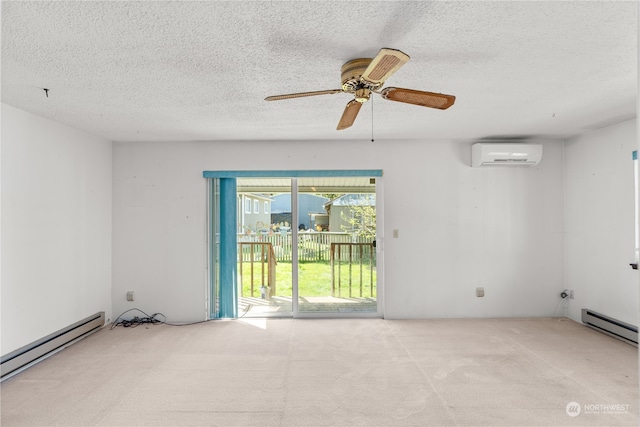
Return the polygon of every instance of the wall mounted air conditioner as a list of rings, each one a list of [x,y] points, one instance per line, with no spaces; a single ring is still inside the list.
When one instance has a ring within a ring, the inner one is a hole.
[[[513,143],[476,143],[472,145],[471,167],[494,166],[536,166],[540,161],[542,156],[543,146],[539,144]]]

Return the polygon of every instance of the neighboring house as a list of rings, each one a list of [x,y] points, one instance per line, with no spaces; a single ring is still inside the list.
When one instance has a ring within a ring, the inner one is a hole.
[[[291,211],[291,195],[287,193],[272,196],[271,222],[274,223],[288,222],[294,227],[300,228],[303,224],[305,229],[316,226],[314,219],[316,214],[325,215],[324,205],[330,200],[328,198],[309,194],[298,194],[298,217],[297,221],[292,221]]]
[[[324,208],[329,216],[329,231],[334,232],[341,232],[349,230],[352,226],[345,219],[353,216],[353,206],[376,206],[375,194],[346,194],[336,198],[324,204]]]
[[[247,233],[265,231],[269,229],[271,224],[271,198],[265,195],[250,193],[240,193],[238,196],[238,233]]]

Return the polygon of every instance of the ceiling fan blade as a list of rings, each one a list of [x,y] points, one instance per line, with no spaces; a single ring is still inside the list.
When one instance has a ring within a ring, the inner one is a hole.
[[[382,85],[384,81],[394,73],[411,58],[408,55],[396,49],[382,48],[368,66],[362,75],[362,79],[372,83],[378,86]]]
[[[382,90],[379,94],[385,99],[432,108],[442,109],[443,110],[448,108],[454,104],[456,96],[437,93],[428,92],[401,88],[389,87]]]
[[[336,130],[342,130],[348,128],[352,126],[355,120],[362,105],[361,103],[355,100],[351,100],[346,106]]]
[[[308,92],[297,93],[280,95],[273,96],[269,96],[265,98],[266,101],[270,101],[287,99],[319,95],[332,94],[343,92],[341,89],[334,89],[332,90],[327,90]]]

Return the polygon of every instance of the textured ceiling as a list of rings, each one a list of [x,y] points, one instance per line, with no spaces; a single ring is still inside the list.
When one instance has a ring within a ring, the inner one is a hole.
[[[634,2],[591,1],[587,2],[359,2],[292,1],[282,2],[207,2],[163,1],[49,2],[2,1],[2,102],[115,141],[206,140],[329,140],[378,139],[469,139],[573,135],[636,116],[637,92],[638,5]],[[340,88],[340,66],[350,59],[374,56],[382,46],[405,51],[412,59],[387,81],[387,85],[456,95],[456,104],[444,112],[385,100],[378,96],[364,105],[353,127],[342,131],[334,130],[350,95],[337,94],[268,102],[262,100],[269,95]]]

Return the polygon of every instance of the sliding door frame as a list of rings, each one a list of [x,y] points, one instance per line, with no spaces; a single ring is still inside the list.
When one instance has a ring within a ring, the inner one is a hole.
[[[237,212],[237,178],[284,178],[291,179],[292,208],[292,218],[297,218],[298,178],[353,177],[361,177],[376,178],[376,292],[377,312],[358,312],[337,314],[326,312],[299,312],[298,307],[298,273],[292,274],[292,310],[294,318],[303,318],[368,317],[379,318],[384,317],[384,264],[383,251],[384,235],[383,182],[381,169],[369,169],[367,170],[273,170],[257,171],[253,170],[211,171],[204,171],[202,177],[209,180],[207,195],[208,217],[207,249],[208,281],[207,310],[210,318],[237,318],[237,242],[236,218]],[[298,266],[298,247],[295,243],[292,247],[292,260],[294,267]],[[297,242],[298,232],[297,227],[292,227],[292,242]],[[222,213],[223,208],[228,213],[229,208],[234,211],[226,217]],[[217,230],[220,234],[220,242],[217,241]]]

